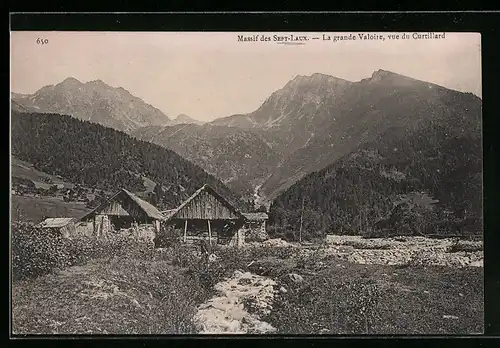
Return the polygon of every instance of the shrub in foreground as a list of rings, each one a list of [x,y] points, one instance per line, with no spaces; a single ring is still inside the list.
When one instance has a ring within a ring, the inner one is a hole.
[[[321,277],[313,280],[306,280],[301,284],[285,284],[289,291],[285,294],[280,294],[279,298],[275,300],[273,310],[267,318],[268,322],[278,326],[281,333],[287,334],[292,333],[310,333],[361,334],[370,333],[370,329],[379,318],[376,310],[381,294],[375,283],[369,280],[357,279],[335,283],[326,278]]]
[[[66,264],[71,263],[71,256],[67,252],[66,244],[63,237],[50,233],[50,231],[38,228],[31,224],[25,223],[13,223],[12,228],[11,248],[12,252],[12,263],[13,279],[32,277],[48,273],[53,269],[58,267],[62,267]]]
[[[81,237],[70,239],[64,238],[59,234],[49,230],[36,227],[29,223],[12,223],[12,271],[14,280],[35,277],[49,273],[55,269],[60,269],[71,266],[84,264],[91,260],[96,258],[120,256],[128,256],[140,259],[152,258],[153,252],[153,246],[147,243],[143,243],[126,236],[115,236],[108,240],[104,240],[87,237]]]

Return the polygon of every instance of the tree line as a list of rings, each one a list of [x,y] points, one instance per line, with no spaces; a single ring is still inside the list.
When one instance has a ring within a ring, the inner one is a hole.
[[[270,233],[290,239],[298,239],[301,222],[303,235],[306,239],[320,238],[327,234],[379,235],[462,235],[482,233],[482,154],[480,133],[468,130],[462,134],[452,133],[447,128],[437,126],[431,131],[427,128],[400,133],[388,131],[373,143],[368,144],[321,170],[308,175],[277,197],[270,207]]]
[[[59,175],[70,182],[106,191],[114,191],[120,188],[126,188],[133,192],[145,192],[144,177],[151,179],[159,187],[154,192],[162,196],[156,198],[159,207],[166,209],[174,208],[204,184],[208,184],[225,196],[240,208],[248,209],[248,203],[241,200],[240,196],[230,190],[220,181],[196,165],[186,160],[174,152],[157,145],[135,139],[122,132],[96,124],[80,120],[67,115],[30,113],[21,113],[13,111],[11,119],[12,138],[12,154],[22,160],[32,163],[36,169],[55,175]]]

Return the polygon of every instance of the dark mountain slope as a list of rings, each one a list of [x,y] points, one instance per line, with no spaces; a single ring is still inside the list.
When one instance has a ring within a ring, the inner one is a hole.
[[[54,175],[59,175],[73,183],[106,190],[115,190],[121,187],[127,188],[132,191],[144,191],[145,177],[158,185],[154,190],[160,208],[173,208],[204,184],[209,184],[243,209],[249,208],[242,205],[239,197],[218,180],[197,166],[186,160],[174,152],[159,146],[134,139],[121,132],[95,124],[78,120],[69,116],[52,114],[26,114],[13,111],[11,119],[12,139],[12,154],[22,160],[32,163],[36,169]]]
[[[445,127],[446,131],[453,134],[473,132],[480,127],[481,107],[481,100],[472,94],[456,92],[436,85],[381,70],[374,73],[371,78],[352,84],[333,105],[325,104],[322,110],[325,119],[329,118],[331,122],[323,122],[313,137],[307,144],[290,155],[264,184],[263,189],[265,196],[272,198],[306,174],[320,169],[346,155],[379,138],[384,134],[388,137],[401,136],[420,129],[424,133],[436,127]]]
[[[395,122],[393,126],[384,127],[384,131],[349,154],[343,156],[325,169],[307,175],[278,196],[271,206],[271,226],[292,238],[296,238],[300,227],[300,215],[303,214],[303,231],[306,238],[332,233],[369,234],[379,233],[396,235],[407,234],[482,234],[482,164],[480,99],[467,94],[440,90],[443,94],[438,107],[427,110],[435,116],[418,122],[409,122],[409,128]],[[415,110],[422,113],[425,106],[417,106]],[[462,112],[458,105],[467,105]],[[302,199],[305,203],[302,212]]]

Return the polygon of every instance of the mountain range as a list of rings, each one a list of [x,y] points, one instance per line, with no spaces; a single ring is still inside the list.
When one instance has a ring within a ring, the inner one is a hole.
[[[253,198],[255,188],[262,184],[264,180],[272,171],[280,159],[279,155],[270,147],[261,133],[234,127],[220,126],[209,123],[202,126],[194,124],[184,124],[162,127],[154,126],[141,128],[131,133],[134,137],[166,147],[197,164],[220,179],[233,190],[248,198]]]
[[[319,73],[308,76],[297,76],[269,96],[262,105],[253,112],[228,116],[203,124],[181,115],[174,120],[151,111],[145,103],[139,103],[132,108],[116,93],[126,91],[97,83],[82,84],[69,78],[59,85],[44,87],[31,96],[12,95],[12,107],[21,111],[34,110],[41,112],[64,113],[81,119],[90,120],[124,131],[138,139],[154,143],[170,149],[193,162],[221,180],[232,189],[247,197],[255,197],[259,203],[269,203],[308,174],[316,172],[382,139],[400,138],[412,134],[434,134],[436,129],[444,129],[451,134],[471,133],[478,129],[477,118],[481,111],[481,100],[472,94],[460,92],[384,70],[377,70],[368,78],[354,82]],[[143,109],[142,118],[130,111],[139,109],[139,104]],[[107,108],[99,107],[106,99]]]

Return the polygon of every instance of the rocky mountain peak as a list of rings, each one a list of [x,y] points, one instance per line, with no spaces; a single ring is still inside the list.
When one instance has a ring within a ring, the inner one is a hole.
[[[115,88],[98,79],[89,82],[83,83],[73,77],[69,77],[55,86],[44,86],[32,95],[12,95],[12,99],[19,105],[29,110],[36,110],[37,112],[66,114],[83,120],[87,120],[120,130],[130,132],[138,128],[154,125],[162,125],[168,122],[169,118],[158,109],[148,104],[141,99],[134,96],[129,92],[121,87]]]
[[[374,71],[372,75],[372,79],[380,79],[385,77],[396,76],[402,76],[393,72],[382,69],[377,69],[379,70]]]
[[[380,69],[372,73],[371,78],[367,79],[371,82],[379,82],[381,81],[393,83],[398,82],[404,82],[419,81],[415,79],[410,77],[409,77],[396,73],[389,71],[381,69]]]
[[[285,85],[284,89],[292,87],[303,86],[308,85],[312,86],[325,83],[329,84],[333,84],[350,83],[349,81],[335,77],[330,75],[319,73],[314,73],[311,75],[297,75]]]
[[[189,116],[185,114],[180,114],[174,119],[178,121],[183,121],[187,120],[189,121],[193,119]]]
[[[189,116],[185,114],[180,114],[175,118],[173,119],[167,124],[172,126],[174,125],[181,124],[195,124],[200,125],[204,123],[203,121],[200,121]]]
[[[101,80],[99,79],[91,81],[90,81],[85,84],[92,85],[96,85],[109,87],[111,86],[109,86]]]
[[[82,82],[81,82],[77,79],[73,77],[69,77],[65,79],[65,80],[58,84],[58,86],[70,87],[74,86],[78,86],[82,85]]]

